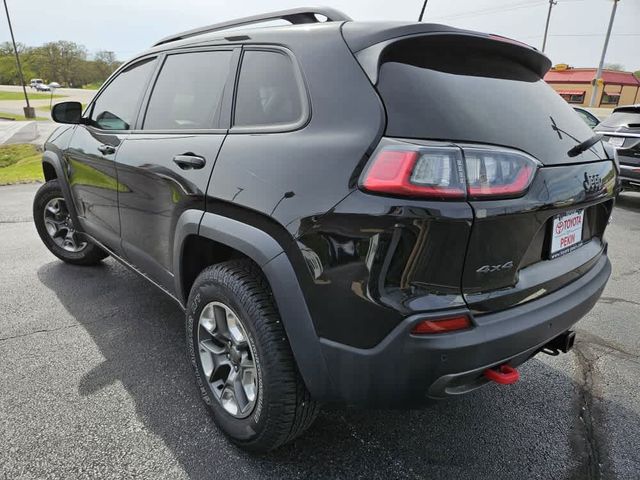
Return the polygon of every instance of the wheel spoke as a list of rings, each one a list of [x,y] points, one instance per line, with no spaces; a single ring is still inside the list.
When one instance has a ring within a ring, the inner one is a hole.
[[[240,323],[239,319],[236,316],[230,309],[225,310],[226,316],[226,322],[228,334],[230,339],[234,345],[239,346],[244,346],[246,343],[246,337],[244,331],[244,329]]]

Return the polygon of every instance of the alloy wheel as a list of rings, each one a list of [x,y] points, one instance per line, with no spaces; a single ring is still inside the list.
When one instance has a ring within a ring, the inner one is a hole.
[[[209,386],[215,397],[229,414],[237,418],[244,418],[251,414],[255,405],[258,394],[258,381],[253,348],[241,320],[229,306],[219,302],[211,302],[204,307],[199,317],[198,330],[198,346],[202,368]]]
[[[58,197],[50,200],[46,205],[44,211],[44,222],[47,232],[53,241],[60,247],[66,251],[74,253],[80,252],[87,246],[87,242],[81,240],[74,226],[64,199]]]

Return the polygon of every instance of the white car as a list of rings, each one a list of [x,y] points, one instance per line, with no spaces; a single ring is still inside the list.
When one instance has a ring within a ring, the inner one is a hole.
[[[31,79],[30,82],[29,86],[32,88],[36,88],[38,86],[36,85],[42,84],[44,83],[42,79]]]
[[[61,85],[59,83],[55,82],[50,82],[48,86],[52,89],[56,89],[61,88]]]
[[[45,91],[47,92],[51,90],[49,86],[49,85],[42,83],[39,83],[35,84],[35,89],[38,91]]]

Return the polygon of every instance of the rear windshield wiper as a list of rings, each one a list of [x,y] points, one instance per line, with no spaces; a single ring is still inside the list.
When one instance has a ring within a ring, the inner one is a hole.
[[[574,157],[587,150],[601,140],[602,140],[603,136],[602,134],[596,134],[571,148],[567,153],[569,157]]]

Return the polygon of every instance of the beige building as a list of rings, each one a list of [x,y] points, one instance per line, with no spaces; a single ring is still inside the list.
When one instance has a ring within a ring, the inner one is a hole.
[[[569,103],[576,106],[589,106],[595,80],[596,68],[573,68],[566,65],[556,65],[545,75],[544,80],[549,84]],[[620,105],[627,105],[640,103],[640,80],[631,72],[603,70],[597,98],[594,107],[613,108]]]

